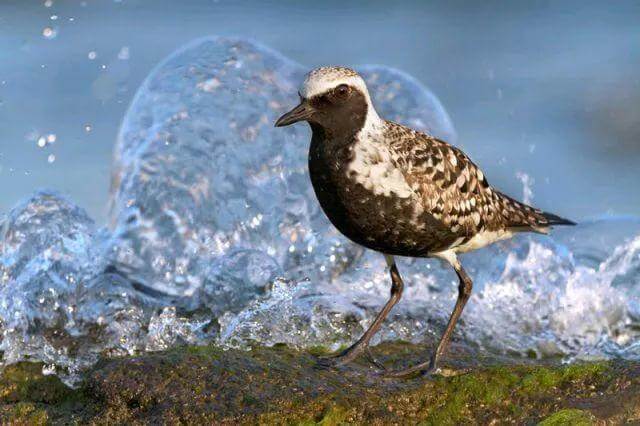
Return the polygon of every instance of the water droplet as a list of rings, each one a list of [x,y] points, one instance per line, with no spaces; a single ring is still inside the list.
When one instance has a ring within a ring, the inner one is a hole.
[[[47,39],[54,39],[57,35],[57,30],[53,28],[49,27],[45,27],[42,32],[43,37],[44,37]]]
[[[127,60],[130,58],[130,54],[129,47],[127,46],[123,46],[120,50],[118,54],[118,59],[123,60]]]
[[[46,376],[49,375],[55,374],[56,370],[56,368],[55,364],[44,364],[42,368],[42,374]]]
[[[51,15],[50,19],[55,21],[56,20],[58,19],[58,15]]]
[[[54,162],[55,162],[56,158],[57,157],[53,154],[50,154],[47,158],[48,163],[50,163],[50,164]]]
[[[88,54],[88,59],[91,60],[95,60],[97,57],[97,52],[93,51],[90,51]]]
[[[58,137],[54,134],[48,134],[46,138],[47,139],[47,143],[49,143],[51,144],[56,142],[57,138]]]
[[[46,8],[50,8],[53,4],[53,0],[46,0],[44,1],[44,5]]]
[[[88,124],[87,123],[84,127],[85,132],[89,133],[90,132],[92,131],[92,125]]]
[[[44,136],[40,136],[37,141],[37,145],[41,148],[45,147],[47,143],[46,138]]]

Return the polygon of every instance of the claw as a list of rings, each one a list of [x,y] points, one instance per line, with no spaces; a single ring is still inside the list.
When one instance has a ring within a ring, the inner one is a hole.
[[[349,363],[359,355],[361,351],[350,350],[348,349],[338,354],[324,357],[319,357],[318,362],[318,366],[324,368],[333,368]]]
[[[329,357],[319,357],[316,364],[316,367],[322,369],[328,369],[333,368],[337,366],[337,363],[335,362],[335,358]]]
[[[377,368],[383,372],[387,371],[387,370],[386,366],[385,366],[375,358],[371,351],[369,347],[367,346],[365,350],[365,354],[367,358],[367,360]]]
[[[436,359],[432,357],[428,362],[421,363],[411,367],[406,368],[406,369],[390,371],[385,372],[385,377],[395,378],[399,378],[404,377],[417,373],[422,376],[430,376],[438,372],[439,368],[438,370],[436,363]]]
[[[352,361],[360,355],[364,354],[370,363],[381,371],[387,371],[386,367],[374,357],[368,345],[366,346],[362,346],[358,348],[350,348],[338,354],[319,358],[317,363],[318,367],[325,368],[334,368],[348,363]]]

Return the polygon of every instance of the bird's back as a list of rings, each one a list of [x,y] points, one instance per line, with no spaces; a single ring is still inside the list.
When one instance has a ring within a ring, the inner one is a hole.
[[[429,213],[450,232],[450,248],[460,247],[461,251],[475,248],[509,236],[514,232],[527,231],[546,232],[551,225],[562,224],[571,224],[571,222],[522,203],[492,188],[481,169],[470,160],[466,154],[454,146],[423,133],[392,122],[387,121],[383,130],[383,137],[393,154],[395,164],[422,205],[423,210]],[[482,241],[473,242],[479,235]],[[470,247],[464,246],[472,242]]]

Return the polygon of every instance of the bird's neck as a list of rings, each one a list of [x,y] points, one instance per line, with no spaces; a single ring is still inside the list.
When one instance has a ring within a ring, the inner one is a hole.
[[[309,123],[311,127],[313,135],[313,139],[322,144],[324,149],[330,151],[347,146],[365,138],[371,138],[382,132],[384,125],[384,120],[380,118],[373,107],[369,103],[368,108],[345,117],[320,123]]]

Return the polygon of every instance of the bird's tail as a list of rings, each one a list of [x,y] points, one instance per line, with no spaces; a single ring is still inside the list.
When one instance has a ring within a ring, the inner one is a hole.
[[[518,201],[504,194],[500,193],[497,195],[503,206],[503,211],[507,212],[505,218],[507,227],[517,232],[530,231],[546,234],[551,226],[562,225],[577,225],[572,221],[551,213],[545,212]]]
[[[572,221],[568,219],[563,218],[557,215],[547,212],[542,211],[541,215],[548,221],[548,225],[550,226],[559,225],[563,225],[574,226],[578,223]]]

